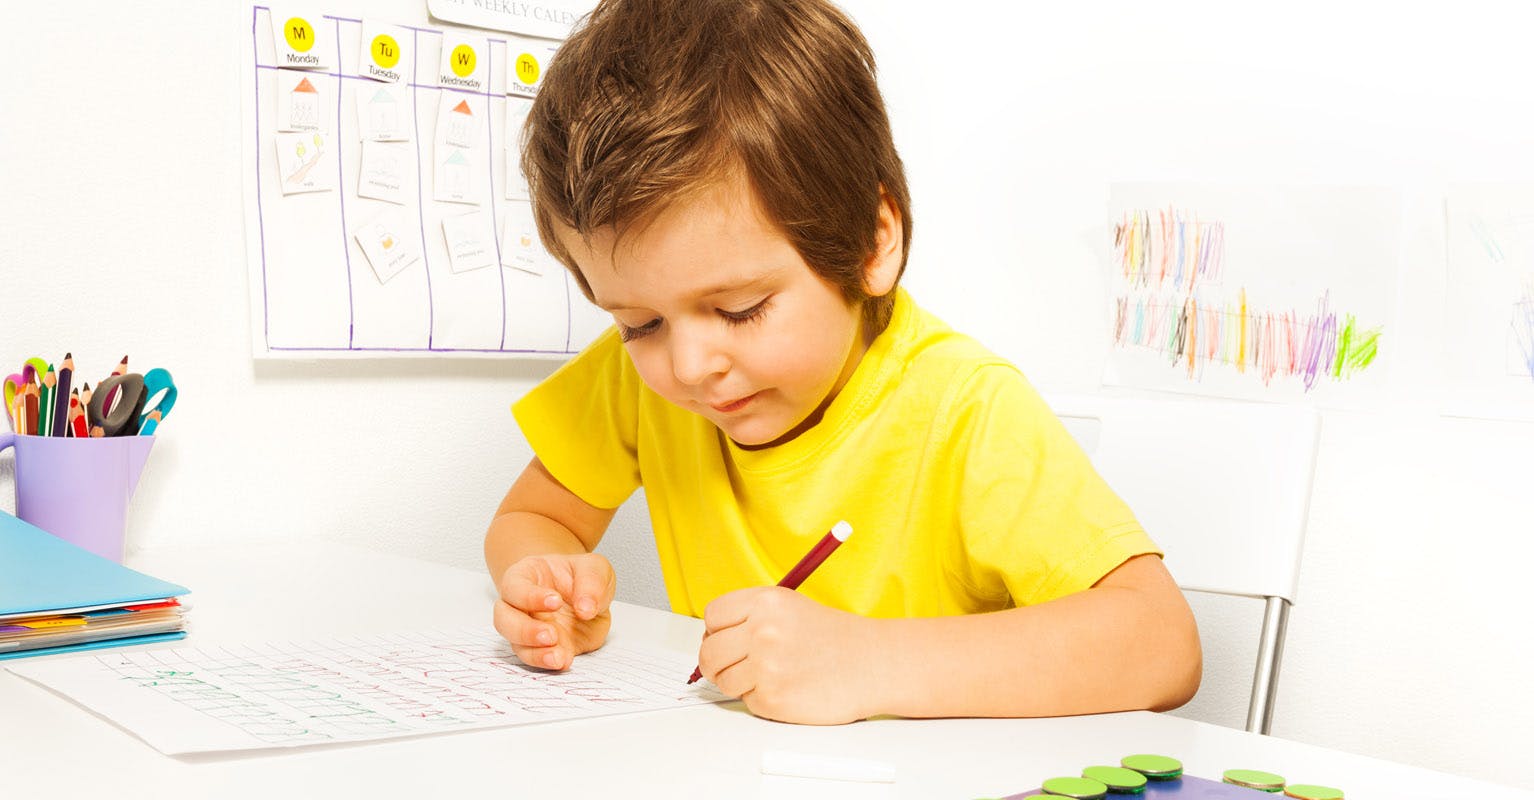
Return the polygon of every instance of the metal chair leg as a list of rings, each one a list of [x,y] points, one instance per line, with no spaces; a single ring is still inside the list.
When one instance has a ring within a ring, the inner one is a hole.
[[[1277,597],[1267,597],[1246,726],[1247,731],[1260,733],[1265,735],[1270,733],[1290,605],[1287,600]]]

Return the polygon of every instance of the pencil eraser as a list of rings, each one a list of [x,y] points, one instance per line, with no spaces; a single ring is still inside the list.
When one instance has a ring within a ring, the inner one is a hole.
[[[832,528],[830,532],[839,542],[845,542],[852,534],[853,530],[851,524],[844,520],[836,523]]]
[[[761,769],[762,774],[854,782],[891,783],[895,781],[895,765],[879,761],[770,750],[762,754]]]

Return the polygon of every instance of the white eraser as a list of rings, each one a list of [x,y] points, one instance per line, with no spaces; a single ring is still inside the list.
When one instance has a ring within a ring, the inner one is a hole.
[[[856,782],[891,783],[895,782],[895,766],[889,763],[870,760],[781,751],[764,751],[761,763],[762,774]]]
[[[830,532],[835,538],[841,542],[845,542],[852,534],[853,530],[851,525],[844,520],[836,523],[832,528]]]

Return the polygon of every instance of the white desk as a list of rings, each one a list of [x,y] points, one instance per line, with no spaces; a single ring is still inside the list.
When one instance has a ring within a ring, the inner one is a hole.
[[[1157,714],[1137,713],[1040,720],[877,720],[836,727],[794,726],[755,719],[738,703],[361,744],[251,753],[168,757],[92,713],[30,682],[0,669],[0,796],[121,798],[444,797],[599,797],[709,798],[839,796],[930,798],[1002,796],[1038,787],[1042,780],[1139,751],[1178,756],[1190,774],[1217,779],[1226,768],[1243,767],[1278,772],[1293,781],[1339,786],[1352,798],[1534,798],[1533,793]],[[133,566],[193,589],[191,643],[248,642],[447,627],[490,620],[490,581],[480,573],[324,543],[305,545],[154,552],[132,559]],[[897,783],[856,785],[794,779],[765,779],[759,774],[760,754],[770,748],[881,760],[897,765]],[[694,654],[702,630],[700,621],[621,603],[614,610],[613,637],[654,643]]]

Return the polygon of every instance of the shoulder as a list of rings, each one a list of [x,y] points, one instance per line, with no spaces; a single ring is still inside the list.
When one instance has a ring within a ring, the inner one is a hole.
[[[914,307],[902,350],[902,383],[936,389],[944,408],[984,407],[999,402],[1026,409],[1031,413],[1048,410],[1024,374],[1017,366],[968,335],[957,332],[932,314]]]

